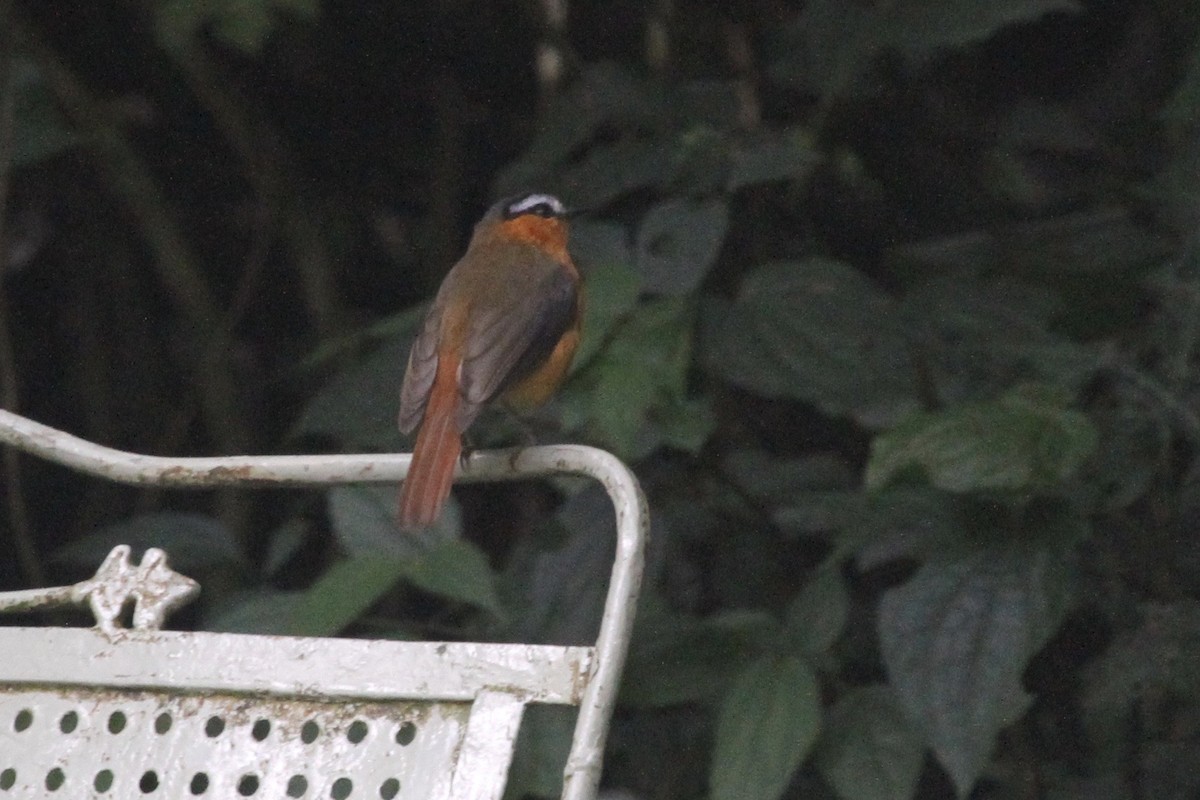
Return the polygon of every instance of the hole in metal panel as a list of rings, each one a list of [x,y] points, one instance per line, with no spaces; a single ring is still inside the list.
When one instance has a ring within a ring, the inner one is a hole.
[[[250,797],[257,793],[259,786],[259,779],[257,775],[251,774],[247,774],[240,777],[237,787],[238,794],[244,797]]]
[[[286,792],[287,796],[291,798],[300,798],[307,792],[308,784],[307,779],[301,775],[294,775],[288,780]]]
[[[7,768],[0,772],[0,789],[9,789],[14,786],[16,778],[16,771],[12,768]]]
[[[94,779],[93,784],[95,791],[103,793],[108,791],[112,786],[114,776],[112,770],[104,769],[97,773]]]
[[[48,772],[45,781],[45,786],[48,791],[56,791],[61,788],[65,781],[65,774],[61,768],[55,767]]]
[[[349,727],[347,734],[347,739],[353,744],[359,744],[364,740],[368,732],[368,726],[363,720],[355,720]]]
[[[271,729],[271,725],[270,721],[264,718],[260,718],[253,724],[251,733],[253,738],[257,741],[264,741],[268,736]]]
[[[74,711],[69,711],[62,716],[59,723],[60,730],[65,734],[72,733],[78,725],[79,719],[78,713]]]
[[[213,716],[208,719],[205,725],[205,734],[210,738],[218,737],[225,730],[225,721],[220,716]]]
[[[316,740],[320,730],[318,724],[312,720],[307,720],[301,728],[301,740],[306,744],[310,744]]]
[[[382,800],[393,800],[397,795],[399,791],[400,785],[399,781],[395,778],[389,778],[382,783],[379,790],[379,794]]]
[[[141,777],[138,784],[140,791],[144,794],[152,793],[158,789],[159,785],[159,778],[156,772],[152,770],[147,770]]]
[[[200,772],[193,775],[189,785],[189,790],[192,795],[201,795],[205,793],[209,787],[209,779],[206,773]]]
[[[171,714],[167,712],[162,712],[155,718],[154,727],[155,732],[161,735],[167,733],[172,726],[173,722]]]
[[[17,713],[14,722],[14,730],[18,732],[22,732],[30,727],[33,721],[33,715],[31,710],[27,709],[23,709]]]
[[[111,734],[118,734],[123,731],[127,723],[126,715],[120,711],[115,711],[108,717],[107,728]]]
[[[410,721],[406,721],[399,728],[395,736],[395,741],[402,746],[408,745],[415,739],[416,731],[416,725]]]
[[[331,787],[330,796],[333,800],[346,800],[351,794],[353,790],[353,785],[352,780],[346,777],[336,779]]]

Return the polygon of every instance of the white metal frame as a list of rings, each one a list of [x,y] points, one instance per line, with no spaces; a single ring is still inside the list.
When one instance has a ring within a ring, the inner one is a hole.
[[[549,446],[473,454],[458,470],[462,481],[499,480],[564,473],[593,477],[603,485],[615,506],[617,525],[616,554],[600,630],[594,647],[420,643],[254,637],[255,661],[270,668],[262,673],[245,674],[245,656],[189,674],[185,660],[173,665],[172,679],[202,690],[260,693],[284,696],[406,697],[420,687],[445,700],[475,698],[471,724],[508,726],[512,744],[525,702],[578,703],[580,710],[570,754],[564,770],[564,800],[588,800],[596,795],[604,746],[630,638],[641,579],[648,518],[644,496],[633,474],[610,453],[583,446]],[[83,472],[127,484],[200,488],[220,486],[315,486],[339,483],[398,482],[406,476],[411,455],[245,456],[214,458],[164,458],[108,449],[0,409],[0,442]],[[79,586],[12,594],[1,605],[21,605],[50,593],[64,602],[89,602],[97,613],[97,629],[0,629],[0,640],[7,652],[53,652],[90,653],[105,674],[101,686],[144,686],[152,683],[154,643],[163,637],[220,654],[233,634],[156,632],[160,620],[150,604],[138,609],[145,631],[123,631],[113,621],[125,600],[117,597],[115,610],[98,608],[96,599]],[[495,768],[494,753],[472,753],[466,745],[457,762],[453,797],[499,797],[509,761],[498,776],[481,774]],[[347,648],[366,648],[345,685],[311,687],[309,677],[325,667],[336,672],[341,662],[322,665],[321,659],[346,659]],[[80,675],[68,666],[59,674],[49,675],[43,666],[22,678],[17,665],[17,683],[86,685],[98,675]],[[495,676],[513,658],[527,660],[544,679],[530,685],[519,669],[509,669],[510,681]],[[143,572],[166,568],[161,554],[149,551],[140,568]],[[479,673],[474,677],[445,671],[465,664]],[[393,665],[401,652],[410,668],[399,674]],[[323,656],[322,642],[335,643],[337,655]],[[364,664],[376,664],[377,673],[362,674]],[[499,789],[482,785],[498,777]]]

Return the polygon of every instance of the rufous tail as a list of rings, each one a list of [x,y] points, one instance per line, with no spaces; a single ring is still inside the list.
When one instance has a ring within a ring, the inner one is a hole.
[[[409,473],[400,491],[398,520],[402,528],[407,528],[428,525],[436,521],[449,495],[456,464],[462,450],[462,439],[456,424],[459,396],[452,372],[445,376],[440,369],[430,394],[415,446]]]

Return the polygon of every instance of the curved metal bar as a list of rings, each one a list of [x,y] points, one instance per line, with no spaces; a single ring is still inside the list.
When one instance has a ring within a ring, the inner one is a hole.
[[[616,510],[617,532],[616,553],[602,622],[596,643],[593,673],[582,698],[575,736],[564,774],[563,800],[586,800],[595,796],[600,776],[604,746],[633,627],[634,615],[643,573],[648,514],[645,498],[633,473],[613,455],[595,448],[571,444],[474,453],[459,469],[458,478],[471,481],[512,479],[567,472],[594,478],[604,486]],[[105,447],[0,409],[0,442],[68,467],[122,483],[184,488],[200,488],[235,485],[254,486],[309,486],[357,482],[395,482],[405,478],[411,461],[410,454],[266,456],[240,456],[201,458],[176,458],[142,455]]]

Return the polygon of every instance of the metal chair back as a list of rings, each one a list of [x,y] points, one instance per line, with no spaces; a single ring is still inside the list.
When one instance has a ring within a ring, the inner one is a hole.
[[[645,500],[632,474],[614,456],[587,447],[563,446],[474,455],[461,471],[464,479],[481,480],[563,472],[593,476],[604,484],[616,508],[618,528],[616,555],[600,631],[594,646],[416,642],[288,637],[161,630],[166,615],[199,591],[195,582],[170,570],[164,552],[152,549],[135,565],[126,546],[115,547],[94,578],[72,586],[0,594],[0,611],[28,610],[57,605],[88,605],[97,619],[95,628],[0,627],[0,797],[419,798],[433,800],[500,800],[524,710],[529,703],[573,704],[581,708],[564,776],[563,800],[591,800],[597,791],[604,744],[628,645],[642,569],[646,519]],[[74,468],[128,483],[197,487],[221,484],[294,485],[401,480],[410,456],[237,457],[220,459],[165,459],[110,450],[0,410],[0,440]],[[132,608],[132,628],[121,626]]]

